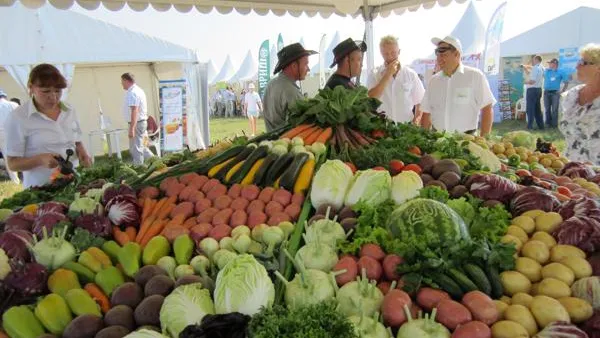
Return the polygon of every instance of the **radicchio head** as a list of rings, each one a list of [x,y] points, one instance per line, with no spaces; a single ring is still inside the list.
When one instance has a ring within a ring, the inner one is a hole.
[[[564,221],[574,216],[585,216],[595,218],[600,220],[600,206],[595,200],[585,196],[574,198],[566,202],[559,208],[559,213]]]
[[[557,322],[552,322],[545,327],[542,331],[538,332],[535,336],[537,338],[588,338],[588,334],[576,326],[567,322],[561,321],[555,321]]]
[[[136,197],[129,195],[119,195],[112,198],[106,205],[106,211],[109,219],[114,225],[121,226],[139,226],[140,208],[137,203]]]
[[[48,234],[51,234],[54,227],[59,223],[68,219],[64,214],[51,211],[43,214],[37,217],[33,225],[33,233],[39,238],[43,238],[43,228],[46,228]]]
[[[108,204],[114,197],[119,196],[128,195],[136,197],[135,190],[129,186],[125,184],[121,184],[119,185],[113,185],[105,189],[104,193],[102,197],[102,205],[108,208]]]
[[[46,285],[48,277],[48,270],[43,265],[36,263],[30,263],[14,262],[11,266],[11,271],[4,280],[4,282],[7,286],[23,295],[34,295],[43,293],[46,289]]]
[[[46,214],[44,213],[53,212],[65,214],[66,214],[68,210],[68,206],[66,204],[58,202],[50,201],[52,202],[46,202],[40,205],[37,211],[37,216],[40,216]]]
[[[29,213],[22,212],[18,212],[11,215],[5,220],[5,231],[14,230],[22,230],[31,231],[32,226],[35,220],[35,216]]]
[[[518,185],[508,179],[501,176],[492,174],[491,175],[475,174],[469,178],[470,192],[475,197],[485,200],[497,200],[505,203],[509,202],[512,197],[518,190]]]
[[[28,244],[32,242],[32,236],[29,231],[21,230],[11,230],[1,233],[0,234],[0,248],[3,249],[8,257],[13,260],[27,262],[31,260],[30,252],[28,248]]]
[[[92,214],[87,214],[81,213],[74,221],[74,226],[79,227],[85,229],[94,234],[101,237],[107,237],[111,235],[111,224],[109,219],[102,214],[97,211]]]
[[[548,190],[532,186],[528,186],[520,190],[515,194],[510,202],[510,208],[514,216],[518,216],[527,211],[534,210],[542,210],[548,212],[556,211],[560,206],[560,201],[554,196]]]
[[[558,243],[561,244],[573,245],[588,253],[592,253],[600,249],[600,221],[586,216],[574,216],[564,221],[558,228],[553,231],[552,235],[556,238]]]
[[[595,176],[596,174],[593,169],[589,166],[581,162],[568,162],[559,172],[559,176],[567,176],[571,178],[576,178],[580,177],[586,179],[586,180]]]

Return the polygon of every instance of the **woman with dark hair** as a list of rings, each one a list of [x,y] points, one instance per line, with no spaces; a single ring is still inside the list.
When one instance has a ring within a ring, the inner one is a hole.
[[[7,162],[11,170],[23,172],[23,183],[25,187],[40,186],[49,182],[52,172],[58,165],[57,158],[61,157],[65,158],[68,149],[74,150],[76,155],[72,162],[75,167],[80,163],[84,166],[91,166],[91,160],[81,140],[81,130],[78,118],[74,110],[61,101],[62,92],[67,86],[67,81],[60,73],[57,68],[49,64],[40,64],[32,69],[29,76],[28,87],[31,99],[14,110],[6,120]]]

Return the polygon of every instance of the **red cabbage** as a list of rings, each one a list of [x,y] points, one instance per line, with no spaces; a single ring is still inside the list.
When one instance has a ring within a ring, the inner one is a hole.
[[[593,254],[587,259],[590,264],[592,268],[592,275],[595,276],[599,276],[600,278],[600,252],[597,252]]]
[[[584,331],[587,332],[590,338],[600,338],[600,310],[595,310],[594,313],[591,318],[590,318],[584,322],[581,326]]]
[[[31,256],[28,248],[28,244],[32,242],[32,236],[29,231],[21,230],[12,230],[0,233],[0,248],[4,250],[6,254],[10,259],[14,260],[27,262],[31,260]]]
[[[510,202],[510,208],[514,216],[518,216],[527,211],[532,210],[542,210],[548,212],[557,211],[560,206],[560,201],[554,196],[548,190],[532,186],[528,186],[520,190],[515,194]]]
[[[46,202],[40,205],[37,211],[37,215],[38,217],[46,213],[51,212],[66,214],[68,210],[68,206],[66,204],[58,202],[50,201],[52,202]]]
[[[557,240],[558,244],[566,244],[575,246],[588,253],[592,253],[600,249],[600,221],[586,216],[575,216],[564,221],[558,228],[554,230],[552,234]]]
[[[46,290],[46,285],[48,277],[48,270],[43,265],[36,263],[23,263],[18,262],[11,264],[11,272],[5,277],[4,282],[7,286],[23,295],[32,295],[44,293]]]
[[[107,188],[104,191],[101,202],[103,206],[107,206],[111,199],[117,196],[124,195],[128,195],[136,197],[136,193],[134,189],[129,186],[125,184],[118,185],[114,185]]]
[[[22,212],[18,212],[11,215],[5,220],[5,228],[4,226],[5,231],[14,230],[20,230],[31,231],[33,224],[35,220],[35,216],[29,213]]]
[[[587,334],[576,326],[567,322],[559,321],[555,321],[557,322],[552,322],[545,327],[542,331],[538,332],[535,336],[537,338],[588,338]]]
[[[576,178],[580,177],[586,179],[586,180],[597,175],[594,170],[590,166],[585,164],[581,162],[568,162],[559,172],[558,176],[567,176],[571,178]]]
[[[600,206],[595,200],[585,196],[581,196],[583,197],[574,198],[568,201],[561,206],[559,213],[564,221],[574,216],[585,216],[600,219]]]
[[[106,205],[106,211],[109,219],[114,225],[121,226],[139,226],[140,210],[135,196],[127,195],[119,195],[112,198]]]
[[[512,197],[518,190],[518,185],[506,178],[494,174],[490,175],[474,174],[469,178],[470,192],[475,197],[485,200],[497,200],[507,204]]]
[[[64,214],[50,211],[43,214],[37,217],[33,225],[32,231],[37,237],[39,239],[43,238],[43,228],[46,228],[48,234],[51,234],[54,227],[59,223],[63,221],[67,220],[67,218]]]
[[[91,214],[87,214],[81,213],[74,221],[74,226],[79,227],[85,229],[91,233],[101,237],[107,237],[111,235],[112,226],[109,219],[96,211],[95,213]]]

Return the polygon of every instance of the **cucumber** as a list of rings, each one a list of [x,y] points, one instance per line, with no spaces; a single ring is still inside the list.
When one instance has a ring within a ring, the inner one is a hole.
[[[478,290],[477,285],[472,281],[462,272],[457,269],[452,268],[448,270],[448,276],[452,278],[460,287],[463,291],[465,293]]]
[[[252,147],[248,144],[241,152],[237,154],[233,160],[228,163],[219,170],[214,177],[215,178],[222,182],[224,182],[225,177],[228,172],[232,168],[237,164],[244,160],[253,152],[256,147]]]
[[[295,183],[304,164],[309,158],[309,155],[306,153],[299,153],[295,155],[293,160],[290,166],[285,171],[282,175],[280,181],[280,187],[288,191],[293,192]]]
[[[232,158],[236,156],[243,151],[246,147],[242,145],[237,146],[233,146],[216,155],[207,161],[207,162],[199,171],[200,174],[206,175],[211,168],[216,165]]]
[[[441,273],[436,273],[432,276],[435,283],[439,285],[440,288],[448,293],[452,298],[457,300],[461,300],[464,294],[461,288],[453,279],[448,276]]]
[[[464,271],[477,286],[479,290],[483,292],[489,296],[491,296],[492,292],[492,286],[485,273],[480,267],[474,264],[470,263],[464,266]]]
[[[486,269],[487,274],[489,282],[490,282],[492,290],[492,298],[494,299],[498,299],[503,296],[503,285],[502,287],[500,275],[497,268],[493,266],[488,265]]]
[[[271,167],[279,157],[278,155],[274,154],[270,154],[264,159],[263,163],[257,172],[252,183],[258,186],[262,186],[268,172]]]
[[[269,170],[264,180],[264,186],[272,186],[294,159],[294,155],[290,153],[285,154],[280,156],[273,164]]]
[[[254,164],[258,160],[267,156],[269,151],[269,147],[267,145],[263,145],[256,148],[244,161],[243,165],[233,175],[227,183],[233,184],[236,183],[240,183],[247,174]]]

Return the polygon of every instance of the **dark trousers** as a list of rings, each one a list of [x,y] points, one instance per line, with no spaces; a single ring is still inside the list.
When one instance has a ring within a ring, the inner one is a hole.
[[[546,120],[546,125],[550,127],[556,128],[558,125],[558,111],[559,107],[560,95],[557,90],[544,90],[544,101]]]
[[[528,88],[526,94],[526,107],[527,117],[528,121],[527,126],[528,129],[533,129],[533,120],[535,119],[538,129],[544,129],[544,122],[542,113],[541,108],[541,102],[542,88]]]

